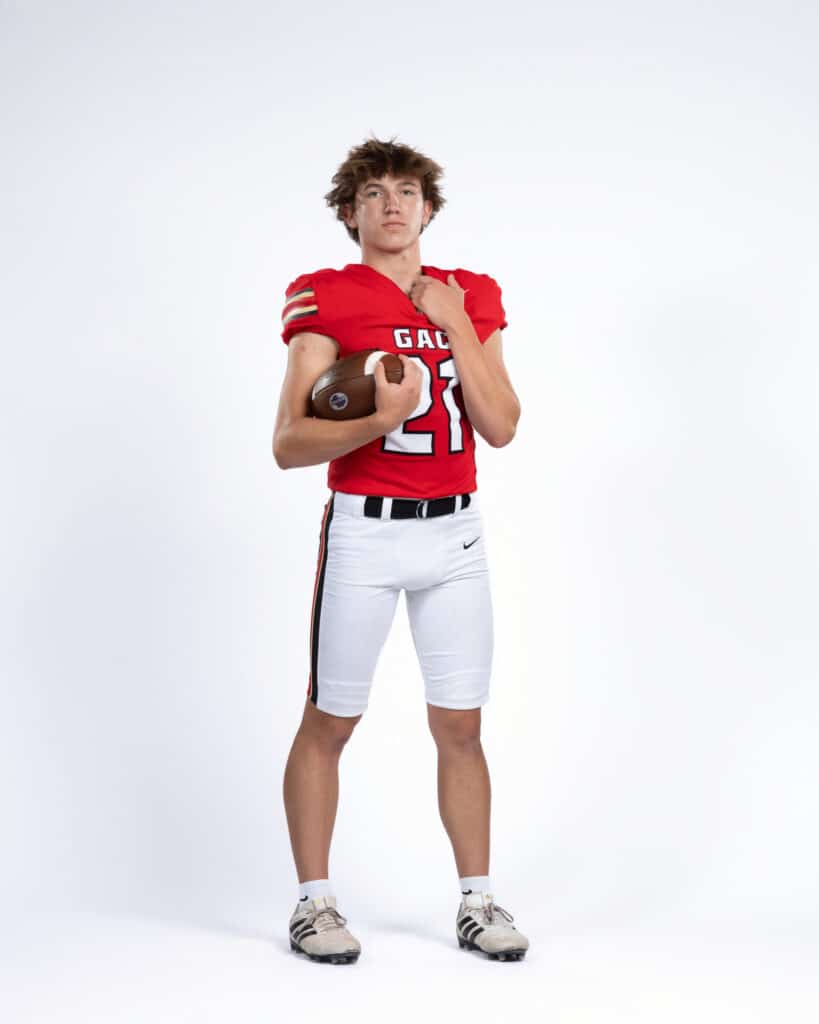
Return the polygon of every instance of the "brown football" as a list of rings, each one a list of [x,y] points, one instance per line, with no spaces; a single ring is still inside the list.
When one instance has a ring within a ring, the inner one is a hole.
[[[397,356],[377,349],[367,349],[339,359],[316,379],[311,396],[311,406],[314,417],[341,420],[358,418],[375,413],[375,382],[374,373],[377,362],[382,359],[387,379],[393,383],[400,383],[403,377],[403,364]]]

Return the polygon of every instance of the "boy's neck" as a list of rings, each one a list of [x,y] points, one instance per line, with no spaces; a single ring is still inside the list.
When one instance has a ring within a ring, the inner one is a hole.
[[[390,253],[376,250],[362,251],[361,262],[389,278],[405,293],[409,293],[411,286],[421,271],[420,246],[416,245],[399,253]]]

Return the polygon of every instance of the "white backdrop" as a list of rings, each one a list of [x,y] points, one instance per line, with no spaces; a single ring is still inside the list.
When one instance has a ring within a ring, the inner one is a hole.
[[[300,272],[359,261],[359,251],[321,199],[346,151],[372,133],[416,146],[444,165],[447,205],[421,239],[423,262],[491,273],[503,287],[506,361],[524,409],[514,444],[476,452],[496,605],[496,655],[482,732],[493,785],[491,872],[497,897],[532,938],[642,920],[818,936],[817,823],[817,387],[819,310],[816,7],[727,1],[717,9],[627,1],[532,8],[523,3],[304,8],[239,0],[230,4],[2,4],[2,439],[5,476],[2,537],[2,898],[19,909],[129,913],[155,919],[284,930],[297,890],[281,794],[282,772],[306,693],[309,611],[327,467],[281,472],[271,458],[271,433],[286,357],[278,323],[285,286]],[[435,754],[402,600],[365,716],[344,753],[330,874],[346,915],[440,909],[447,939],[457,904],[457,871],[435,802]]]

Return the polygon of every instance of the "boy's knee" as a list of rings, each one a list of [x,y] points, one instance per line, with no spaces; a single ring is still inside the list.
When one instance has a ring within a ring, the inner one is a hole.
[[[443,708],[428,704],[428,715],[429,727],[436,744],[441,745],[464,747],[476,746],[480,745],[481,721],[481,707],[471,709],[459,710]]]
[[[306,702],[301,727],[303,733],[330,747],[339,748],[343,747],[352,734],[357,723],[361,720],[364,713],[350,717],[334,715],[319,709],[308,698]]]

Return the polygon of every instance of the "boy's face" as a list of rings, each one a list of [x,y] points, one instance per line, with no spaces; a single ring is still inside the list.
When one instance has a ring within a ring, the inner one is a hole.
[[[423,199],[420,179],[407,176],[398,176],[386,175],[379,179],[369,178],[358,188],[353,206],[345,219],[348,226],[358,228],[361,248],[367,246],[393,252],[399,251],[416,242],[421,232],[421,228],[428,223],[432,212],[432,201]]]

